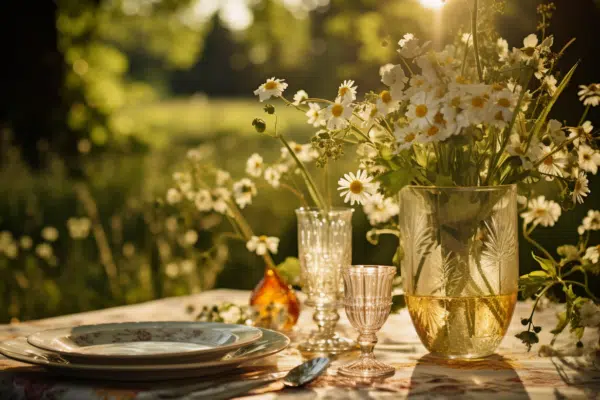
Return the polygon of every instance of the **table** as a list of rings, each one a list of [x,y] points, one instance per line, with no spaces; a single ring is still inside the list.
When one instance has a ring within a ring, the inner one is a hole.
[[[386,380],[369,384],[353,381],[335,375],[336,367],[357,355],[351,354],[334,361],[327,373],[312,384],[302,389],[282,389],[282,385],[274,384],[259,393],[245,398],[253,400],[283,398],[305,399],[422,398],[441,397],[480,398],[600,398],[600,362],[590,356],[564,355],[541,357],[537,355],[537,347],[529,353],[514,335],[521,330],[520,319],[529,315],[531,303],[518,303],[509,331],[496,355],[481,361],[442,361],[431,358],[420,343],[406,310],[390,316],[380,333],[376,354],[379,359],[396,367],[396,375]],[[148,384],[83,381],[48,376],[42,369],[0,357],[0,399],[78,399],[126,400],[134,399],[150,389]],[[170,298],[139,304],[10,325],[0,325],[0,341],[31,333],[44,328],[82,324],[144,320],[190,320],[190,315],[185,311],[188,304],[197,308],[226,301],[243,304],[248,301],[249,291],[214,290],[190,296]],[[279,354],[256,362],[250,367],[268,370],[288,370],[302,361],[300,353],[292,346]],[[312,310],[305,307],[292,337],[300,337],[310,330]],[[548,327],[553,326],[558,305],[536,313],[536,323]],[[338,330],[350,337],[356,336],[342,312]],[[575,351],[566,334],[556,345],[566,351]],[[542,331],[541,343],[549,343],[550,333]],[[591,331],[585,341],[592,342],[597,339]]]

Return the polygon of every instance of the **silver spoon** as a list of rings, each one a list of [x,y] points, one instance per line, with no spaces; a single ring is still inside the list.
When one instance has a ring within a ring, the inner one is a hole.
[[[281,379],[284,385],[290,387],[299,387],[311,382],[325,372],[330,363],[330,359],[323,357],[318,357],[307,361],[297,366],[288,372],[272,373],[260,378],[246,381],[242,381],[232,382],[202,390],[189,393],[181,398],[187,400],[203,399],[220,400],[236,397]]]

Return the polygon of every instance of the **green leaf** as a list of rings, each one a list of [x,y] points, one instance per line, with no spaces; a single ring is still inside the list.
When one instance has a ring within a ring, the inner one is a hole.
[[[411,169],[405,170],[401,170],[388,172],[378,177],[376,180],[379,181],[385,190],[389,195],[394,195],[398,193],[402,188],[410,184],[415,177],[415,173]]]
[[[565,329],[569,322],[568,315],[566,311],[562,312],[556,314],[558,319],[556,327],[552,330],[551,329],[551,333],[555,335],[559,334]]]
[[[544,271],[532,271],[530,274],[524,275],[520,277],[519,282],[519,287],[524,298],[529,298],[535,294],[550,280],[550,276]]]
[[[436,174],[435,180],[434,182],[435,186],[443,187],[450,186],[455,186],[454,182],[451,176],[438,174],[437,176]]]
[[[518,338],[527,346],[529,352],[529,350],[531,350],[532,345],[537,343],[539,342],[539,338],[537,334],[533,332],[529,331],[523,331],[518,334],[514,336]]]
[[[551,260],[536,256],[537,255],[533,252],[532,251],[532,256],[540,265],[543,270],[547,272],[549,276],[555,277],[556,275],[556,269],[553,261]]]
[[[294,257],[288,257],[276,267],[277,271],[283,279],[284,279],[290,284],[294,286],[300,286],[300,273],[301,269],[300,264],[298,259]]]

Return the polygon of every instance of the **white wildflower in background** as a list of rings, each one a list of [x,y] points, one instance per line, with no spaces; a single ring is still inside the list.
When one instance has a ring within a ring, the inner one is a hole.
[[[353,86],[356,84],[353,80],[345,80],[340,86],[338,90],[338,97],[341,103],[350,103],[356,100],[357,90],[357,86]]]
[[[91,223],[90,219],[86,217],[80,218],[69,218],[66,224],[70,235],[74,240],[80,239],[84,239],[88,237],[91,227]]]
[[[552,75],[547,75],[542,81],[542,85],[551,97],[552,96],[554,95],[557,89],[557,84],[558,82],[556,78]]]
[[[304,90],[300,90],[294,94],[293,99],[293,104],[297,106],[299,106],[302,102],[306,101],[309,97],[308,93]]]
[[[327,122],[327,129],[332,130],[340,130],[348,126],[349,120],[352,116],[353,109],[350,103],[345,101],[340,97],[338,97],[333,104],[332,104],[324,110],[324,115]]]
[[[300,161],[306,163],[314,161],[319,155],[317,151],[313,147],[311,144],[301,144],[291,141],[288,144],[294,153]],[[285,160],[290,160],[288,149],[285,147],[281,147],[281,157]],[[281,169],[285,165],[280,164],[280,172],[286,172]]]
[[[562,211],[559,204],[551,200],[546,200],[544,196],[540,196],[535,199],[530,200],[528,204],[528,209],[520,215],[527,224],[533,223],[535,225],[541,225],[545,227],[550,227],[554,225],[560,216]]]
[[[181,192],[177,189],[173,188],[170,188],[167,192],[166,196],[166,200],[168,204],[173,205],[178,203],[181,202],[182,198]]]
[[[582,219],[582,225],[578,227],[578,232],[581,236],[586,232],[584,231],[600,230],[600,211],[594,210],[588,210],[587,216]]]
[[[344,199],[345,204],[349,202],[354,206],[354,203],[363,204],[375,193],[377,187],[373,182],[373,177],[368,175],[366,171],[362,170],[358,170],[356,174],[352,173],[345,174],[344,177],[339,179],[338,184],[338,191],[341,191],[340,196],[345,198]]]
[[[490,100],[489,117],[491,124],[503,129],[512,119],[514,110],[518,101],[518,97],[508,89],[503,89],[493,93]]]
[[[123,255],[127,258],[130,258],[134,256],[135,252],[135,246],[130,242],[126,242],[123,244],[122,251]]]
[[[369,198],[363,205],[363,210],[368,217],[371,225],[375,225],[387,222],[388,221],[399,213],[399,205],[391,198],[384,198],[381,194],[377,193]]]
[[[184,259],[180,264],[180,272],[185,275],[190,275],[194,272],[196,268],[196,264],[194,260],[188,259]]]
[[[58,231],[55,227],[51,226],[47,226],[42,229],[41,234],[42,238],[46,240],[46,241],[53,242],[57,240],[59,236],[59,232]]]
[[[280,186],[281,173],[280,172],[277,168],[272,166],[273,167],[269,167],[265,170],[264,177],[265,179],[272,187],[277,188]]]
[[[195,230],[191,229],[187,231],[186,231],[183,237],[183,241],[185,245],[190,246],[191,246],[195,245],[198,240],[198,234]]]
[[[504,62],[502,61],[507,61],[509,56],[509,50],[508,43],[505,39],[501,38],[498,38],[497,41],[496,46],[498,53],[499,61]]]
[[[421,54],[425,47],[427,46],[428,42],[421,48],[419,41],[412,33],[406,33],[403,37],[398,43],[399,47],[398,53],[403,57],[408,59],[412,59]]]
[[[168,263],[165,267],[165,273],[168,277],[172,279],[176,278],[179,274],[179,265],[174,262],[170,262],[172,263]]]
[[[228,308],[224,310],[219,313],[220,317],[222,318],[224,323],[236,324],[239,323],[242,318],[242,313],[241,309],[237,306],[232,305]]]
[[[91,151],[92,147],[92,143],[89,139],[86,138],[80,139],[77,144],[77,148],[79,152],[83,154],[87,154]]]
[[[381,82],[385,85],[389,87],[391,95],[394,100],[400,100],[403,95],[403,91],[408,81],[408,78],[405,73],[401,65],[386,64],[380,68]]]
[[[569,133],[568,139],[573,139],[572,143],[575,147],[579,147],[580,143],[586,143],[588,137],[591,133],[593,129],[593,126],[590,121],[585,121],[581,126],[568,129]]]
[[[590,147],[582,144],[578,149],[578,162],[580,168],[595,175],[598,171],[598,166],[600,166],[600,152],[596,151]]]
[[[521,50],[521,57],[525,60],[531,59],[538,54],[537,47],[539,41],[537,36],[534,34],[529,34],[523,41],[523,47]]]
[[[165,219],[165,227],[168,232],[174,232],[177,230],[178,226],[178,222],[176,217],[172,216],[169,217]]]
[[[359,105],[358,110],[358,114],[362,121],[361,126],[364,128],[370,128],[376,121],[376,119],[382,117],[380,113],[376,104],[370,103]]]
[[[377,99],[377,109],[382,115],[386,115],[396,110],[399,104],[399,101],[393,99],[393,98],[389,90],[385,90],[380,93]]]
[[[574,188],[572,194],[573,202],[582,204],[584,201],[584,197],[587,197],[590,192],[588,178],[584,172],[580,172],[575,182]]]
[[[600,83],[594,83],[596,84],[584,85],[580,85],[580,90],[578,93],[580,102],[581,100],[585,106],[595,107],[600,105]]]
[[[215,175],[215,182],[217,186],[222,186],[226,184],[231,178],[231,176],[229,172],[219,169],[217,169]]]
[[[193,162],[198,162],[202,160],[203,156],[202,152],[198,149],[189,149],[186,155],[187,159]]]
[[[277,254],[280,239],[276,237],[268,237],[264,235],[259,236],[252,236],[250,240],[246,244],[248,251],[256,253],[258,255],[264,255],[268,251],[273,254]]]
[[[463,33],[461,37],[461,42],[469,47],[472,47],[473,45],[473,38],[471,33]]]
[[[10,259],[16,259],[18,255],[18,246],[16,242],[13,237],[12,233],[7,231],[0,232],[0,255],[3,254]]]
[[[31,249],[33,245],[33,241],[31,237],[26,235],[21,237],[19,242],[22,249],[27,250]]]
[[[253,177],[257,177],[261,176],[263,171],[264,165],[263,158],[259,154],[255,153],[248,158],[246,165],[246,173]]]
[[[213,206],[211,193],[207,189],[202,189],[197,192],[195,196],[194,203],[197,209],[202,212],[206,212],[211,210]]]
[[[260,85],[258,89],[254,91],[255,95],[259,96],[260,103],[273,97],[280,97],[288,86],[283,79],[278,79],[274,78],[267,79],[267,81],[261,85]]]
[[[325,122],[323,118],[322,117],[322,111],[320,106],[316,103],[308,103],[309,109],[306,113],[306,115],[308,119],[307,123],[313,126],[313,127],[317,127],[322,126]]]
[[[222,214],[226,214],[229,208],[229,204],[228,203],[231,198],[231,193],[228,189],[224,188],[217,188],[212,190],[212,206],[215,211]]]
[[[581,306],[580,311],[580,325],[586,327],[598,327],[600,324],[600,307],[592,302],[594,301],[589,300]]]
[[[567,138],[562,126],[562,122],[552,119],[548,121],[546,129],[546,134],[552,139],[554,143],[559,144],[563,143]]]
[[[47,261],[51,259],[53,256],[53,250],[49,243],[41,243],[37,245],[35,249],[35,253],[42,259]]]
[[[600,245],[596,245],[598,246],[587,247],[585,254],[583,257],[583,259],[587,260],[594,264],[599,262],[600,258]]]
[[[247,178],[243,178],[233,184],[233,192],[235,200],[239,207],[243,209],[248,205],[252,203],[252,198],[257,195],[257,190],[255,184],[251,180]]]

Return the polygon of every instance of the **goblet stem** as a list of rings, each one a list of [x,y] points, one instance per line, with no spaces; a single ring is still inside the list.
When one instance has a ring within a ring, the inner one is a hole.
[[[373,332],[368,333],[366,332],[361,332],[358,337],[357,343],[359,344],[361,352],[360,359],[363,360],[370,359],[374,359],[374,355],[373,351],[375,346],[378,341],[377,335]]]
[[[329,307],[317,306],[315,311],[313,315],[313,319],[317,325],[318,331],[319,336],[324,337],[332,337],[334,334],[336,325],[340,317],[336,309]]]

